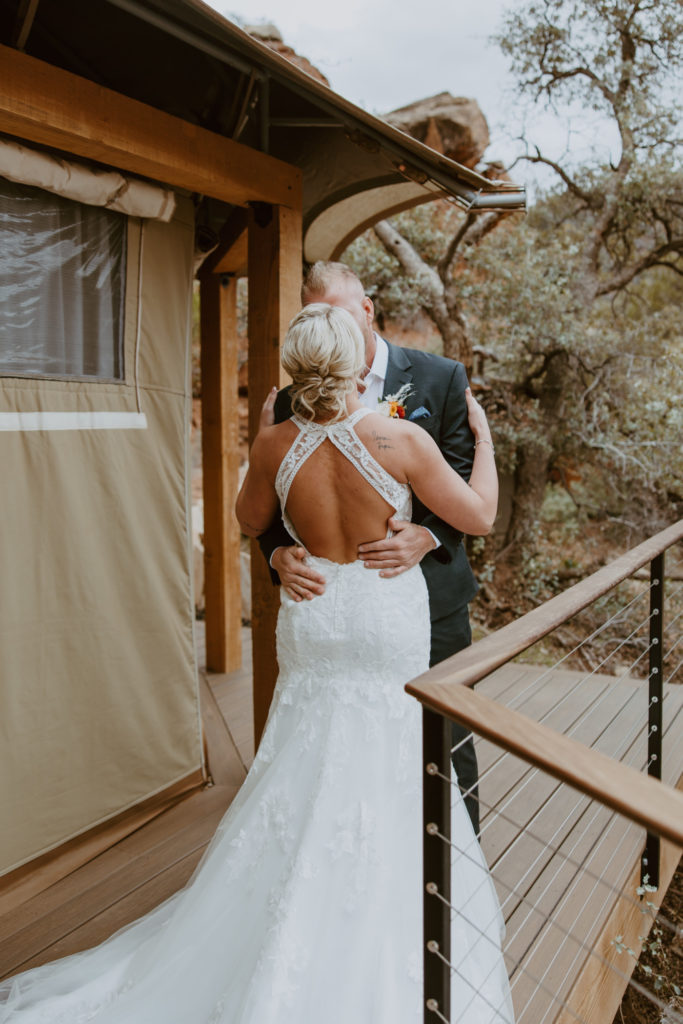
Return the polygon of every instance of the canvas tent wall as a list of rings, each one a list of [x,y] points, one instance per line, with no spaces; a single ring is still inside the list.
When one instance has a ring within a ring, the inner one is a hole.
[[[169,221],[127,216],[1,178],[5,294],[0,312],[0,458],[3,468],[0,597],[3,771],[0,775],[0,873],[6,873],[163,790],[198,785],[204,774],[193,638],[188,484],[189,358],[194,221],[193,202],[181,197]],[[111,345],[117,350],[92,362],[92,352]],[[167,192],[160,213],[166,217],[173,211]],[[77,168],[89,185],[88,169]]]

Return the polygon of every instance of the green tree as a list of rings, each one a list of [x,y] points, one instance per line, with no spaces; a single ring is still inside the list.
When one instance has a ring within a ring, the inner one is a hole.
[[[601,296],[619,293],[651,267],[659,266],[683,275],[683,183],[681,177],[681,132],[678,92],[683,64],[683,6],[676,0],[541,0],[508,14],[498,42],[510,61],[521,95],[556,110],[579,104],[604,118],[605,131],[616,130],[619,151],[613,162],[608,161],[574,171],[568,163],[551,159],[530,139],[524,159],[551,167],[563,184],[572,206],[564,214],[576,217],[586,214],[580,241],[580,256],[572,291],[583,304]]]
[[[506,536],[496,541],[512,565],[523,565],[535,550],[540,510],[551,473],[560,479],[568,466],[584,465],[585,509],[642,528],[643,515],[667,517],[667,501],[680,501],[679,464],[680,415],[677,411],[681,374],[679,314],[683,271],[683,187],[676,87],[683,64],[683,8],[678,0],[538,0],[508,14],[498,41],[509,58],[523,97],[559,112],[578,103],[599,113],[606,133],[617,139],[617,153],[581,166],[549,156],[528,138],[523,159],[550,167],[557,176],[557,188],[536,204],[527,221],[504,224],[463,215],[438,244],[422,250],[391,225],[374,232],[397,261],[394,268],[421,283],[416,298],[442,329],[433,296],[440,297],[466,337],[455,342],[443,333],[445,354],[468,357],[476,349],[491,354],[484,371],[490,406],[496,419],[503,465],[514,475],[512,511]]]

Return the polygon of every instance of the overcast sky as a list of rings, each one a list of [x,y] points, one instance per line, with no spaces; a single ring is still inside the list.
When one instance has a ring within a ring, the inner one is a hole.
[[[274,23],[286,42],[323,72],[336,92],[372,113],[381,114],[444,91],[476,99],[488,121],[492,144],[485,158],[509,162],[519,149],[512,140],[520,129],[520,103],[515,97],[505,58],[489,37],[500,29],[503,10],[515,5],[515,0],[417,0],[413,3],[398,4],[393,0],[345,0],[334,7],[319,0],[225,0],[210,0],[212,7],[239,24]],[[587,154],[596,125],[580,115],[573,118],[570,131],[567,122],[546,114],[527,119],[527,123],[553,159],[568,147],[576,159]],[[513,173],[515,180],[532,185],[535,172],[522,162]],[[553,182],[553,172],[543,180]]]

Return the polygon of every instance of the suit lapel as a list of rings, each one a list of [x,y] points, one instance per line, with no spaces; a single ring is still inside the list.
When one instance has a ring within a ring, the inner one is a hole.
[[[388,350],[388,359],[387,370],[382,397],[395,394],[403,385],[412,381],[412,364],[406,350],[387,342]]]

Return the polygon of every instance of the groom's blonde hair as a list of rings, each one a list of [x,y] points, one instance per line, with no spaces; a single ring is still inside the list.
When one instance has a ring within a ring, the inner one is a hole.
[[[351,314],[341,308],[322,303],[311,303],[303,308],[291,322],[282,347],[281,357],[282,365],[292,378],[291,401],[293,411],[306,419],[323,418],[333,422],[346,416],[346,396],[355,390],[365,361],[364,342],[359,328]]]
[[[361,299],[365,294],[365,290],[360,279],[352,269],[342,262],[319,260],[312,264],[307,271],[304,277],[301,289],[301,300],[304,305],[313,298],[324,294],[328,288],[338,283],[351,284],[357,291]]]

